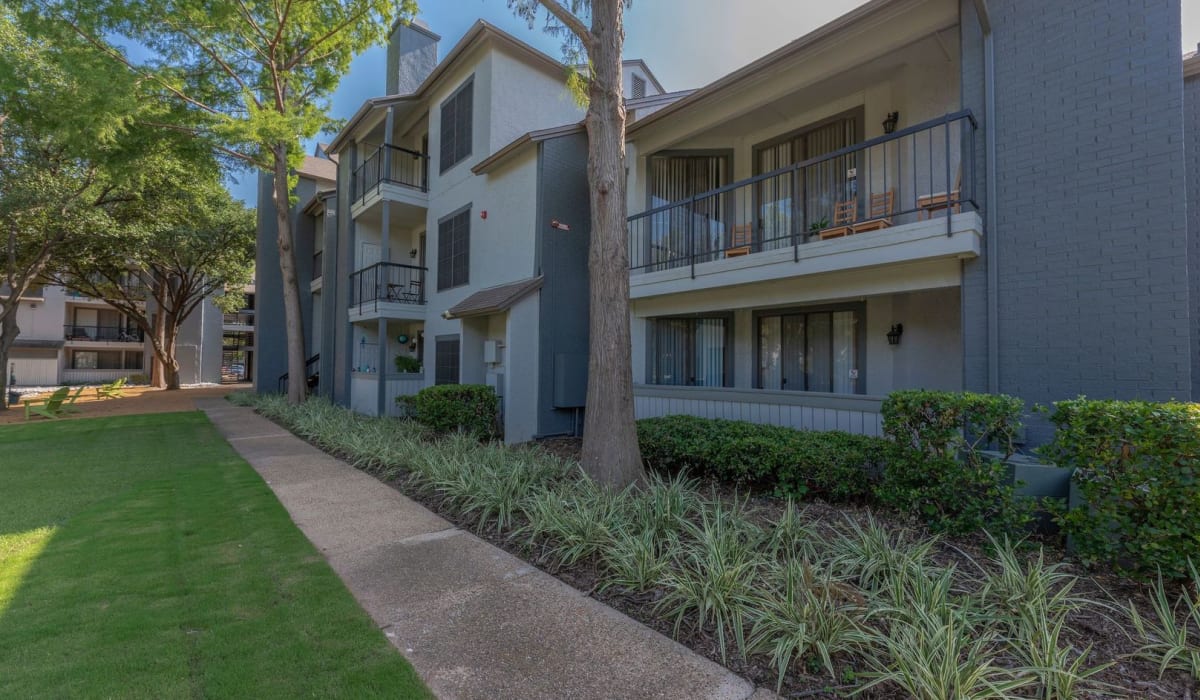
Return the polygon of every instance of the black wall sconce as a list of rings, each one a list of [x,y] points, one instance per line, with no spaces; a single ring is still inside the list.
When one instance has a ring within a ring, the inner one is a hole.
[[[888,113],[886,118],[882,123],[885,134],[891,134],[895,131],[899,118],[899,111],[894,111],[889,113]]]
[[[890,330],[886,333],[887,340],[889,345],[897,345],[900,343],[900,339],[903,332],[903,325],[899,323],[892,325]]]
[[[414,248],[409,251],[410,257],[411,258],[415,260],[418,254],[418,248]]]

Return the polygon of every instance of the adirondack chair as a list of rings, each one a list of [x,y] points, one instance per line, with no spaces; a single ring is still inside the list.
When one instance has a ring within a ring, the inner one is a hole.
[[[84,391],[85,387],[80,386],[64,401],[60,409],[60,413],[75,413],[80,411],[81,409],[75,405],[77,399],[81,396]]]
[[[25,412],[25,420],[29,420],[32,415],[40,415],[52,419],[56,419],[63,413],[62,406],[67,399],[71,389],[64,386],[52,393],[49,397],[42,399],[27,399],[23,401]]]
[[[122,397],[127,378],[123,377],[110,383],[102,385],[96,388],[97,399],[118,398]]]

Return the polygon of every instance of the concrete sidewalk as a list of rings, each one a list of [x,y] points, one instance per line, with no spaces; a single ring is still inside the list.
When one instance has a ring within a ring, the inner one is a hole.
[[[363,607],[413,665],[431,689],[443,700],[474,698],[596,698],[702,698],[742,700],[756,693],[750,682],[448,522],[379,481],[305,443],[263,417],[217,398],[196,401],[235,449],[261,474],[307,537],[320,549]],[[756,699],[774,696],[762,690]]]

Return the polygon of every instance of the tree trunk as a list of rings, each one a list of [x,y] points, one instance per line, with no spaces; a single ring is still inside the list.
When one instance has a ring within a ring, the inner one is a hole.
[[[162,360],[162,349],[165,345],[165,313],[160,300],[164,297],[162,290],[163,281],[159,279],[154,282],[153,297],[158,303],[153,320],[153,328],[151,332],[151,343],[153,352],[152,377],[152,386],[159,389],[165,389],[167,386],[165,365]]]
[[[163,351],[163,355],[160,360],[164,368],[165,390],[180,390],[179,362],[176,356],[176,343],[179,327],[173,313],[164,325],[165,329]]]
[[[290,404],[299,404],[305,399],[307,391],[306,382],[303,323],[290,217],[290,207],[288,185],[287,144],[277,144],[273,149],[274,161],[274,202],[277,218],[277,244],[279,256],[285,317],[288,377],[287,399]]]
[[[619,489],[646,479],[634,421],[629,303],[629,276],[626,238],[625,111],[622,92],[623,0],[595,0],[591,5],[593,42],[589,56],[592,66],[586,123],[589,137],[588,177],[590,186],[591,234],[589,247],[590,331],[588,386],[581,461],[584,471],[600,484]]]
[[[10,350],[19,332],[15,313],[6,313],[0,321],[0,410],[8,410],[7,395],[9,389],[8,382],[10,373],[9,362],[9,356]],[[18,303],[14,297],[13,303]]]

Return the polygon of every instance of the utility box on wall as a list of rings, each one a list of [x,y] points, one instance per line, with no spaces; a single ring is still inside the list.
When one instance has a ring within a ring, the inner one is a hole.
[[[488,364],[499,364],[501,361],[502,344],[496,340],[485,340],[483,344],[483,361]]]

